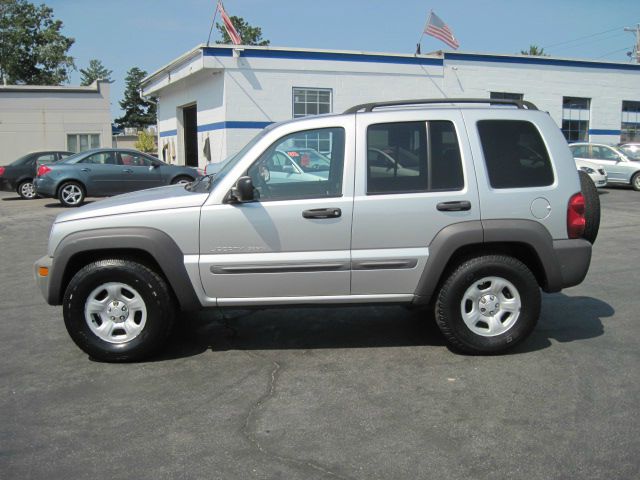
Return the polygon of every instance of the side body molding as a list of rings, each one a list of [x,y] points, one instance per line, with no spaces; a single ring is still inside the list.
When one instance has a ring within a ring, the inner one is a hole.
[[[64,238],[57,247],[54,253],[47,301],[53,305],[61,305],[63,293],[62,285],[66,268],[74,255],[110,250],[140,250],[149,254],[158,264],[173,290],[182,310],[189,311],[201,308],[201,304],[196,294],[192,283],[184,264],[184,254],[170,236],[159,230],[147,227],[124,227],[87,230],[74,233]]]

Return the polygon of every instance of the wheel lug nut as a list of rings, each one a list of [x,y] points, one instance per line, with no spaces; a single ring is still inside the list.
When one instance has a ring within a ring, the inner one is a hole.
[[[123,320],[126,318],[123,316],[118,317],[121,319],[119,320]]]
[[[109,318],[113,321],[116,319],[114,318],[116,317],[112,316]]]
[[[481,311],[484,312],[487,310],[485,308],[481,308]]]
[[[123,306],[122,309],[122,311],[126,311],[127,310],[126,307]]]

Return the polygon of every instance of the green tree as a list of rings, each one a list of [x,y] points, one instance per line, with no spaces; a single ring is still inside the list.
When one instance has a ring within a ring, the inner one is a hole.
[[[62,21],[54,19],[52,9],[44,5],[37,6],[26,0],[0,0],[0,76],[9,84],[56,85],[68,81],[70,71],[75,69],[73,58],[67,53],[75,40],[61,34],[63,26]]]
[[[94,59],[90,59],[89,66],[85,69],[80,69],[81,79],[81,85],[86,86],[91,85],[94,81],[99,80],[111,81],[111,77],[112,71],[108,69],[104,66],[100,60]]]
[[[143,152],[151,153],[157,151],[156,141],[156,137],[153,133],[143,130],[138,133],[138,139],[135,144],[135,148]]]
[[[247,45],[268,46],[271,41],[262,39],[262,31],[260,27],[253,27],[241,17],[231,16],[230,18],[238,33],[242,39],[242,44]],[[215,42],[219,44],[231,44],[232,42],[223,24],[216,23],[216,27],[222,36],[222,39]]]
[[[120,128],[133,127],[141,129],[156,123],[156,104],[150,101],[144,100],[140,95],[141,81],[147,74],[147,72],[136,67],[132,67],[127,73],[125,80],[125,87],[124,98],[118,103],[125,113],[122,117],[115,119],[116,126]]]
[[[519,52],[523,55],[536,56],[547,56],[549,55],[544,52],[544,48],[539,47],[535,44],[531,44],[528,50],[522,50]]]

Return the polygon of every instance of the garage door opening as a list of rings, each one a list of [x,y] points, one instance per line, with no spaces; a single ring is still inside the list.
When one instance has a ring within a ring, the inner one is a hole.
[[[197,106],[196,104],[183,108],[184,146],[184,151],[185,165],[196,167],[198,166],[198,150],[197,127]]]

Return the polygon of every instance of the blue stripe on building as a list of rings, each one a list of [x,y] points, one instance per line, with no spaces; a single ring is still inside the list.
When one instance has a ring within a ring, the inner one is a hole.
[[[201,133],[211,131],[226,129],[262,129],[270,125],[275,122],[245,121],[224,121],[222,122],[218,122],[207,124],[197,126],[197,132]],[[158,133],[160,137],[177,136],[177,130],[169,130]]]
[[[495,63],[540,65],[587,68],[602,69],[627,70],[640,72],[640,64],[615,64],[603,62],[597,62],[570,60],[555,59],[538,56],[515,56],[511,57],[507,56],[486,55],[478,54],[450,53],[444,53],[445,60],[456,60]]]
[[[621,130],[611,129],[589,129],[588,133],[592,135],[619,135],[621,134]]]
[[[280,50],[260,50],[246,49],[241,52],[241,57],[248,58],[267,58],[301,60],[316,60],[354,62],[395,64],[443,66],[443,59],[437,58],[411,57],[384,55],[325,52],[292,51]],[[232,48],[226,48],[204,47],[203,50],[203,56],[211,56],[228,57],[232,56]]]

